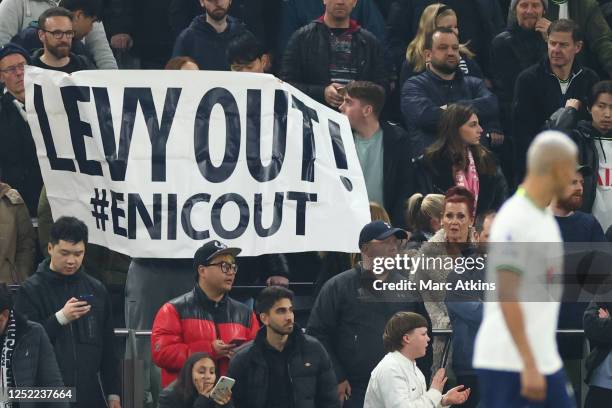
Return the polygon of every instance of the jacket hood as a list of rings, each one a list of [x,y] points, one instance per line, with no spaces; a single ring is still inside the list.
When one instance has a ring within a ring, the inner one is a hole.
[[[235,31],[242,23],[237,19],[231,16],[227,16],[227,21],[228,25],[225,31],[221,33],[217,33],[215,29],[211,25],[206,22],[205,15],[199,15],[194,17],[192,21],[189,26],[189,29],[203,33],[221,35],[231,33]]]
[[[353,33],[359,30],[361,27],[357,21],[350,18],[349,23],[348,33]],[[324,24],[324,16],[322,16],[315,20],[316,24],[317,23],[325,25]]]
[[[577,123],[576,129],[580,132],[582,136],[588,139],[612,138],[612,131],[610,131],[605,135],[601,134],[592,124],[590,121],[582,120]]]

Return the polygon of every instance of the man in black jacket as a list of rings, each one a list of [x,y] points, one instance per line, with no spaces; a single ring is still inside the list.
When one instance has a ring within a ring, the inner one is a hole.
[[[176,40],[173,51],[172,56],[189,56],[195,60],[201,70],[208,70],[229,71],[230,67],[226,57],[226,52],[228,45],[232,38],[246,30],[245,26],[238,20],[227,15],[232,0],[200,0],[200,4],[206,10],[204,14],[194,18],[188,28],[184,29]]]
[[[579,27],[570,20],[558,20],[550,25],[548,31],[548,56],[539,63],[523,71],[519,76],[516,82],[513,107],[514,131],[516,146],[516,163],[515,170],[516,180],[522,180],[526,170],[526,152],[533,138],[540,132],[546,121],[558,108],[573,106],[586,118],[586,111],[584,104],[592,87],[598,80],[597,74],[593,71],[580,65],[576,59],[576,55],[581,51],[583,43]]]
[[[405,202],[414,192],[412,167],[408,159],[411,155],[408,135],[402,128],[389,122],[378,120],[385,102],[385,92],[382,87],[371,82],[361,81],[356,81],[348,84],[343,91],[344,101],[339,110],[347,116],[353,130],[357,153],[366,183],[369,201],[377,202],[385,208],[390,216],[393,224],[403,226],[405,222],[403,215]]]
[[[516,21],[510,23],[508,28],[493,39],[491,46],[491,73],[490,77],[493,85],[493,90],[499,99],[502,123],[507,134],[512,131],[512,104],[514,97],[514,86],[517,78],[521,72],[540,61],[546,54],[546,32],[551,22],[544,17],[548,4],[548,0],[521,0],[512,2],[514,9],[510,11],[516,17]]]
[[[405,276],[394,270],[384,270],[379,275],[374,274],[374,259],[380,257],[394,258],[398,251],[399,240],[407,239],[406,232],[380,221],[376,221],[365,225],[360,234],[359,244],[362,260],[356,267],[335,276],[325,283],[315,302],[309,319],[307,332],[318,339],[324,346],[332,361],[338,383],[337,396],[346,408],[362,407],[371,372],[385,354],[382,337],[387,322],[397,311],[412,311],[426,317],[431,328],[429,316],[417,292],[381,290],[381,283],[399,283],[405,280]],[[432,360],[431,347],[427,355],[416,362],[427,379],[430,375]]]
[[[42,324],[54,347],[57,360],[65,385],[76,388],[76,408],[120,408],[119,362],[114,349],[115,340],[109,294],[101,283],[87,274],[81,266],[88,237],[87,226],[81,221],[72,217],[61,217],[52,225],[48,250],[50,257],[40,264],[35,274],[25,281],[19,289],[15,304],[15,310],[26,315],[28,319]]]
[[[40,324],[27,320],[13,309],[10,295],[6,285],[2,284],[0,288],[0,351],[4,361],[0,364],[2,372],[6,374],[1,381],[0,387],[63,387],[63,383],[52,346],[43,328]],[[69,404],[65,402],[50,403],[22,401],[18,404],[20,408],[41,408],[45,407],[58,408],[68,408]]]
[[[503,144],[503,136],[498,116],[498,105],[497,98],[487,88],[482,79],[470,76],[464,76],[459,68],[459,40],[456,33],[451,28],[439,27],[425,40],[425,58],[430,62],[424,72],[407,80],[402,87],[401,96],[401,108],[404,118],[404,122],[413,141],[413,157],[419,157],[427,147],[437,138],[438,125],[443,111],[449,104],[458,103],[471,106],[477,110],[479,120],[486,132],[490,132],[493,144]]]
[[[27,120],[25,108],[24,66],[28,64],[30,60],[28,52],[19,46],[9,43],[0,50],[0,80],[7,91],[0,98],[0,149],[0,172],[3,180],[13,188],[19,191],[27,206],[30,217],[36,217],[39,199],[43,183],[35,146]]]
[[[327,0],[325,4],[325,14],[321,17],[295,32],[289,41],[283,59],[280,77],[314,99],[337,109],[342,104],[343,98],[339,91],[352,80],[365,80],[375,82],[387,89],[388,79],[382,45],[370,32],[360,27],[355,21],[349,18],[357,0]]]
[[[264,326],[259,331],[254,341],[239,351],[231,361],[227,376],[236,379],[232,397],[237,408],[338,408],[339,403],[336,397],[336,380],[331,362],[323,346],[313,337],[303,334],[300,328],[294,323],[293,302],[293,292],[283,287],[274,286],[264,289],[257,298],[256,309]]]

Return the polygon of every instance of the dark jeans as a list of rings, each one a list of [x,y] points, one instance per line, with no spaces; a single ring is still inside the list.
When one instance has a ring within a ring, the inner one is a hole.
[[[590,386],[586,398],[584,408],[606,408],[611,406],[612,402],[612,390],[595,386]]]

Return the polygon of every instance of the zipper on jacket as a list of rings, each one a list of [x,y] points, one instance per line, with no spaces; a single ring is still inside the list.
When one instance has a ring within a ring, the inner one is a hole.
[[[293,408],[297,407],[297,402],[296,400],[294,387],[293,383],[293,379],[291,373],[290,362],[288,359],[287,364],[287,369],[288,377],[290,385],[293,402]]]
[[[68,324],[69,328],[71,341],[73,354],[74,364],[74,368],[73,372],[74,378],[74,386],[76,389],[76,384],[78,376],[78,371],[77,356],[76,347],[73,328],[73,321]],[[67,283],[65,283],[66,293],[68,293],[69,287]]]

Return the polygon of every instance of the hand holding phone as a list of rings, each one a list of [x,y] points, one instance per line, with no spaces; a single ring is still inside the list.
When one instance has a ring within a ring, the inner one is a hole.
[[[231,390],[235,382],[235,380],[231,378],[225,376],[221,376],[219,380],[213,389],[210,394],[210,398],[218,402],[227,400],[225,403],[229,400],[228,396],[231,395]],[[219,405],[224,405],[223,403]]]
[[[230,340],[229,344],[231,344],[235,346],[239,346],[246,342],[247,340],[246,338],[240,337],[238,338],[234,338],[231,340]]]

